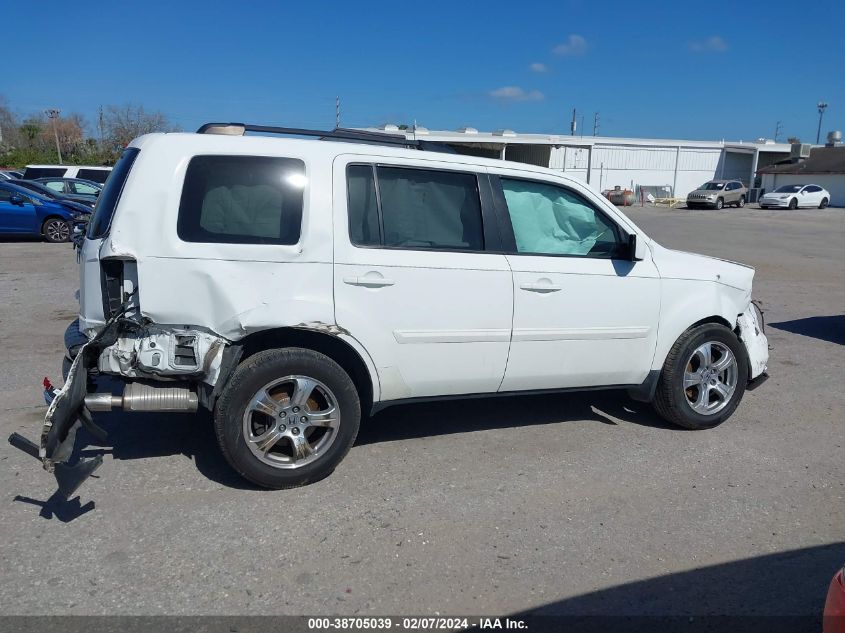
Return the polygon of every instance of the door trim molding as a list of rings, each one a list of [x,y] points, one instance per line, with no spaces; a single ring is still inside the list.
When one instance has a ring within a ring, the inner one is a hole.
[[[536,341],[586,340],[631,339],[647,338],[652,328],[646,326],[632,326],[630,327],[605,327],[583,328],[517,328],[513,330],[512,340],[515,342]]]

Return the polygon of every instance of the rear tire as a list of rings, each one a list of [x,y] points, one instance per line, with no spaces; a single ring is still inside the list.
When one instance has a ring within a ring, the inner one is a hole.
[[[741,196],[737,203],[737,208],[742,208],[745,206],[746,202],[745,196]]]
[[[824,209],[828,206],[829,202],[830,201],[826,198],[823,198],[821,202],[820,201],[819,209]]]
[[[721,424],[733,414],[742,399],[748,379],[748,358],[744,345],[731,330],[721,324],[707,323],[688,330],[678,339],[667,355],[652,404],[659,415],[666,420],[681,427],[694,430],[710,429]],[[709,345],[711,350],[709,363],[704,361],[698,351]],[[719,363],[731,361],[731,356],[734,361],[719,371]],[[713,412],[701,412],[709,407]],[[719,389],[729,392],[725,396]]]
[[[333,359],[309,349],[287,348],[263,351],[243,361],[233,373],[215,406],[214,425],[219,445],[227,461],[241,476],[262,487],[280,489],[295,487],[318,481],[331,473],[352,447],[360,425],[361,409],[359,395],[349,375]]]
[[[45,220],[41,228],[42,235],[46,241],[53,243],[67,242],[70,238],[71,232],[71,228],[69,223],[60,218],[52,217]]]

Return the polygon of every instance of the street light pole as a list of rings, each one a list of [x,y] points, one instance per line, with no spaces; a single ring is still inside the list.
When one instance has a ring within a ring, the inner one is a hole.
[[[817,134],[816,144],[818,145],[820,141],[820,135],[823,115],[825,110],[829,105],[825,102],[821,101],[817,104],[819,115],[819,120]]]
[[[57,125],[57,120],[60,114],[60,110],[56,109],[47,109],[45,112],[49,118],[53,121],[53,126],[58,158],[58,162],[61,166],[62,160]]]

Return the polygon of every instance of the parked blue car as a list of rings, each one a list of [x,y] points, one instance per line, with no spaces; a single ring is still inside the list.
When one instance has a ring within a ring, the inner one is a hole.
[[[85,212],[77,205],[51,199],[13,184],[9,181],[2,181],[0,185],[0,233],[24,235],[40,235],[49,242],[65,242],[69,240],[76,226],[86,222],[91,212]]]

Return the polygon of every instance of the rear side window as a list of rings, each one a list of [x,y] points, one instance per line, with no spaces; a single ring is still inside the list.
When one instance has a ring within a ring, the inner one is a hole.
[[[88,239],[95,239],[103,237],[108,231],[118,202],[131,168],[140,150],[136,148],[126,148],[115,165],[98,199],[89,227],[87,235]]]
[[[101,184],[105,183],[110,173],[110,170],[102,169],[78,169],[76,178],[93,181]]]
[[[301,227],[304,188],[307,182],[303,160],[289,158],[242,156],[195,156],[188,165],[180,204],[177,229],[180,239],[189,242],[219,243],[270,244],[290,245],[299,242]]]
[[[45,167],[41,168],[37,167],[26,167],[24,174],[24,179],[31,180],[48,177],[63,177],[67,170],[67,168],[61,167]]]
[[[396,167],[352,165],[348,170],[350,237],[354,244],[363,246],[382,245],[386,247],[414,249],[440,249],[480,251],[484,249],[482,217],[477,178],[475,174],[469,173]]]

